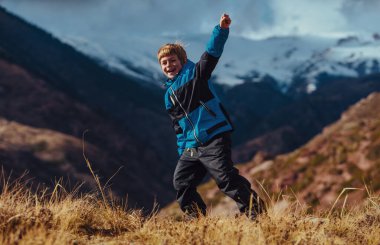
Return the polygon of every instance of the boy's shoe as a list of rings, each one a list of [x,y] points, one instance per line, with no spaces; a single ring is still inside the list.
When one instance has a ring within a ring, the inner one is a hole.
[[[245,215],[250,219],[252,220],[256,220],[259,215],[266,212],[266,206],[264,202],[261,198],[257,197],[253,202],[252,210],[249,210],[249,209],[245,211]]]
[[[196,206],[194,207],[195,206],[188,208],[184,212],[184,221],[189,221],[196,220],[202,217],[205,217],[206,215],[206,210],[201,209]]]
[[[199,212],[195,213],[186,213],[188,212],[184,213],[183,220],[183,221],[187,222],[194,221],[206,216],[206,215]]]

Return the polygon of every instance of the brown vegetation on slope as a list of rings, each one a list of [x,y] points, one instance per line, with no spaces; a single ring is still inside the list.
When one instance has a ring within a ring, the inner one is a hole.
[[[95,183],[89,173],[82,155],[82,142],[77,138],[60,133],[51,130],[34,128],[0,118],[0,153],[1,165],[6,169],[11,169],[14,175],[16,175],[27,171],[30,178],[39,177],[34,181],[48,184],[54,181],[54,177],[58,178],[62,173],[66,173],[66,179],[72,181],[72,183],[78,183],[85,182],[88,190],[95,188]],[[97,161],[107,161],[107,155],[96,147],[87,143],[85,149],[87,155],[91,159],[96,156]]]
[[[35,182],[51,184],[53,180],[63,176],[69,179],[74,183],[88,181],[87,174],[83,175],[87,170],[82,153],[81,141],[83,132],[90,130],[86,135],[86,150],[95,170],[104,178],[104,182],[113,175],[122,167],[113,180],[113,191],[122,197],[129,194],[130,203],[136,203],[147,208],[152,208],[154,200],[165,203],[171,195],[171,189],[164,185],[170,185],[161,181],[163,174],[159,172],[165,169],[144,168],[144,164],[150,164],[156,162],[158,158],[157,153],[146,147],[131,135],[127,129],[103,113],[91,109],[81,102],[58,90],[42,79],[37,77],[23,68],[4,59],[0,59],[0,95],[2,100],[0,104],[1,133],[0,142],[0,163],[8,172],[13,171],[15,176],[20,176],[24,171],[29,171],[29,176],[35,178]],[[63,144],[58,142],[68,142]]]
[[[320,208],[330,207],[344,188],[361,188],[349,194],[348,202],[352,204],[362,201],[365,195],[364,188],[366,184],[376,193],[380,192],[380,149],[380,99],[380,93],[374,93],[357,103],[342,115],[340,120],[324,129],[322,133],[313,138],[304,146],[289,154],[279,156],[272,160],[263,163],[269,167],[257,172],[260,164],[252,162],[243,169],[251,174],[251,179],[256,179],[260,181],[265,181],[265,185],[274,192],[287,191],[297,193],[297,198],[309,205]]]
[[[284,154],[289,153],[304,145],[318,134],[322,132],[323,128],[333,123],[338,120],[343,112],[363,98],[367,97],[371,93],[380,91],[380,74],[373,74],[365,77],[357,78],[336,79],[323,82],[321,81],[316,91],[312,93],[299,98],[279,109],[274,111],[260,120],[251,121],[247,128],[246,136],[249,136],[246,142],[235,147],[234,148],[233,156],[236,162],[245,162],[249,161],[259,152],[265,152],[265,155],[274,157],[280,154]]]

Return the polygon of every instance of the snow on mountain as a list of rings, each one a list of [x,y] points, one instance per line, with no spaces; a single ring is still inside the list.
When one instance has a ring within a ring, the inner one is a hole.
[[[370,74],[380,72],[380,42],[375,37],[371,40],[362,40],[357,37],[352,36],[346,38],[338,39],[335,44],[327,48],[314,53],[309,59],[300,64],[296,70],[294,70],[294,79],[303,80],[307,85],[307,92],[311,92],[315,90],[318,82],[318,78],[322,75],[341,77],[359,77]]]
[[[275,37],[259,40],[249,39],[231,35],[226,45],[222,58],[214,73],[218,82],[232,85],[241,83],[248,80],[257,82],[266,75],[275,79],[285,91],[295,78],[303,80],[307,85],[307,93],[316,90],[318,78],[321,74],[344,77],[357,77],[372,73],[379,72],[380,54],[380,41],[375,38],[369,38],[349,37],[345,38],[306,36]],[[74,46],[83,52],[95,57],[111,68],[153,83],[165,79],[162,75],[155,55],[160,45],[170,42],[181,41],[185,46],[190,60],[197,61],[204,49],[209,35],[185,35],[179,36],[162,35],[148,38],[131,38],[117,42],[113,48],[107,50],[99,45],[84,40],[67,37],[61,39]]]

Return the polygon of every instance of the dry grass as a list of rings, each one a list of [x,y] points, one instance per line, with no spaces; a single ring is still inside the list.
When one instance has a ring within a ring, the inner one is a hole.
[[[267,214],[262,215],[255,221],[249,220],[243,216],[235,217],[224,217],[212,216],[190,221],[186,221],[173,217],[165,217],[155,213],[145,218],[139,210],[129,210],[124,206],[108,200],[109,205],[104,205],[103,198],[95,195],[85,195],[81,196],[75,191],[67,193],[58,182],[55,189],[50,193],[46,190],[32,191],[24,187],[25,183],[18,181],[10,183],[3,178],[0,199],[0,242],[4,244],[380,244],[380,198],[372,196],[368,191],[369,198],[362,205],[350,208],[337,205],[329,210],[313,214],[307,213],[307,208],[296,201],[287,202],[283,199],[271,199]]]
[[[113,204],[105,206],[103,202],[94,194],[89,194],[81,196],[75,191],[67,193],[59,182],[50,194],[47,189],[42,190],[32,191],[24,187],[25,183],[18,181],[13,182],[3,181],[0,199],[0,240],[2,244],[82,244],[95,243],[121,234],[127,232],[131,232],[141,228],[143,224],[143,218],[139,210],[134,210],[126,211],[125,207]]]

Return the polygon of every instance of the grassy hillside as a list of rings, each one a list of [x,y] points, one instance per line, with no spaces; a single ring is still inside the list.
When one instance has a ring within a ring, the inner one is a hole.
[[[143,217],[139,210],[128,209],[126,204],[114,202],[97,198],[96,193],[83,196],[79,196],[76,190],[68,194],[59,182],[53,190],[40,190],[34,193],[24,187],[26,183],[21,181],[9,183],[3,175],[1,183],[2,187],[0,198],[0,241],[4,244],[380,244],[380,208],[379,203],[380,197],[368,195],[366,200],[362,205],[349,209],[342,206],[316,213],[307,213],[305,207],[296,202],[284,208],[280,204],[283,200],[279,199],[270,204],[267,213],[262,215],[255,221],[248,220],[245,216],[230,217],[213,215],[195,220],[185,221],[179,217],[158,215],[154,213],[148,217]]]
[[[364,185],[368,185],[374,192],[380,193],[380,181],[378,177],[380,173],[380,107],[380,93],[374,93],[353,106],[341,116],[340,120],[329,126],[305,145],[289,154],[276,157],[274,160],[266,163],[269,167],[259,172],[254,166],[258,163],[251,162],[247,170],[251,178],[266,182],[266,186],[272,191],[277,192],[289,190],[298,193],[297,198],[315,207],[322,208],[330,206],[344,188],[361,188],[349,194],[348,201],[353,205],[363,199],[365,192],[363,191]]]

